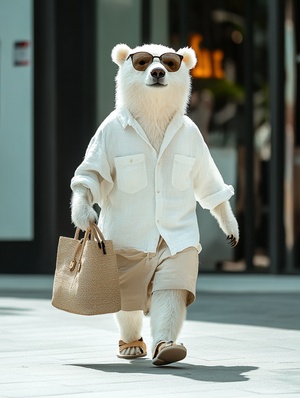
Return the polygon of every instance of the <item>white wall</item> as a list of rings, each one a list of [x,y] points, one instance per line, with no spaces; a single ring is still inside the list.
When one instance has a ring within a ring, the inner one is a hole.
[[[32,55],[33,38],[32,29],[32,0],[0,0],[0,240],[33,240],[33,225],[33,127],[32,106],[33,102]],[[29,53],[25,54],[25,57],[29,56],[30,64],[22,66],[14,66],[14,46],[16,41],[29,41]]]

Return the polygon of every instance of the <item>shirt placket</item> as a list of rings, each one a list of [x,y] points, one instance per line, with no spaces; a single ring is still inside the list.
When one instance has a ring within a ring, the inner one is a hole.
[[[162,190],[163,186],[162,169],[162,164],[161,160],[158,160],[156,164],[155,173],[155,189],[156,209],[156,223],[159,230],[161,225],[162,219],[163,210],[162,207]]]

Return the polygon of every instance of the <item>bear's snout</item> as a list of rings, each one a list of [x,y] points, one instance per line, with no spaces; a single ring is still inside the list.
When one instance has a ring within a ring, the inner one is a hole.
[[[149,74],[147,79],[148,83],[147,85],[156,87],[158,86],[162,87],[167,85],[166,82],[166,70],[162,67],[156,66],[155,68],[153,65],[153,69],[149,70]]]
[[[165,77],[165,70],[159,67],[156,68],[151,71],[151,76],[156,79],[158,80],[164,77]]]

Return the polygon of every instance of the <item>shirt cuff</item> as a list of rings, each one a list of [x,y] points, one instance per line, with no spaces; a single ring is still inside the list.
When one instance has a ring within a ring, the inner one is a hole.
[[[92,197],[92,202],[97,204],[100,200],[99,185],[97,182],[90,178],[85,176],[76,176],[72,178],[71,183],[71,189],[76,192],[76,186],[80,185],[83,186],[91,191]]]
[[[229,200],[234,194],[234,190],[233,186],[229,185],[226,185],[222,190],[215,193],[199,200],[199,202],[202,208],[210,210],[214,208],[223,202]]]

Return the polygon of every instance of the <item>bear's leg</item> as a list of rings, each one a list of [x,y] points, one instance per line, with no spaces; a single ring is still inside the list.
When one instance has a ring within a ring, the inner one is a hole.
[[[120,311],[116,314],[116,318],[119,326],[120,334],[120,339],[126,343],[130,343],[137,340],[141,339],[141,334],[143,322],[143,311]],[[132,348],[127,348],[119,352],[123,355],[133,356],[142,354],[142,351],[140,347],[130,347]]]
[[[153,292],[150,315],[151,330],[153,339],[153,344],[152,351],[159,341],[176,341],[186,316],[187,290],[162,290]]]

